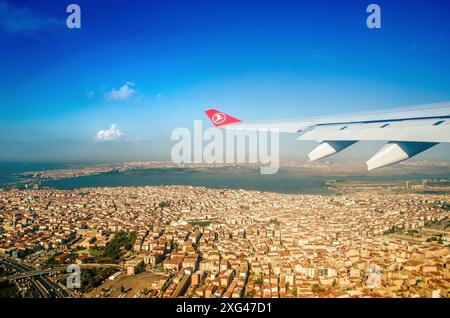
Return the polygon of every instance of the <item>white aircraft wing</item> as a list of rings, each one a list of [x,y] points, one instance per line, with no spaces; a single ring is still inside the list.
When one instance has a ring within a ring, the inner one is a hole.
[[[375,169],[402,161],[412,157],[426,150],[439,143],[450,142],[450,102],[422,105],[418,106],[391,110],[357,114],[349,114],[336,116],[247,123],[213,109],[206,111],[208,116],[216,127],[237,130],[275,129],[280,132],[295,133],[299,135],[298,140],[313,140],[321,143],[308,155],[311,161],[324,158],[341,151],[359,141],[385,141],[389,142],[367,162],[369,170]]]

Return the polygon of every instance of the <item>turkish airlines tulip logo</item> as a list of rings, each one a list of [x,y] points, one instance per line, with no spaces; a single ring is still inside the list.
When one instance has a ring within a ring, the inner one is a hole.
[[[212,119],[211,119],[215,125],[219,125],[225,122],[226,118],[227,118],[225,114],[221,113],[215,113],[212,117]]]

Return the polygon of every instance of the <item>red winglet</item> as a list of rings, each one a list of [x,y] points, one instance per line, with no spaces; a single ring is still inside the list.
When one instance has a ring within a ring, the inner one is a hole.
[[[210,109],[205,111],[206,114],[215,126],[218,127],[234,123],[242,122],[238,119],[219,111],[215,109]]]

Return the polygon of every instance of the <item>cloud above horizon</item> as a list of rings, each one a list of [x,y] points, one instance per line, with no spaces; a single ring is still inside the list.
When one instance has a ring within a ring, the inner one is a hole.
[[[39,15],[25,7],[20,7],[3,0],[0,0],[0,29],[8,33],[18,34],[19,33],[32,33],[40,31],[46,31],[62,23],[53,17],[46,17]]]
[[[110,128],[106,130],[102,130],[98,131],[95,137],[95,141],[98,142],[113,141],[121,139],[122,138],[123,134],[118,128],[116,123],[113,123]]]
[[[135,95],[138,92],[133,88],[135,84],[131,82],[127,82],[118,89],[114,88],[113,88],[111,92],[107,93],[105,96],[106,100],[111,101],[117,101],[126,100],[130,98]]]

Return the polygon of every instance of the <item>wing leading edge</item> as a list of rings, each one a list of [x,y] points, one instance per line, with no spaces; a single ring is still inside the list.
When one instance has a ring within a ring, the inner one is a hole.
[[[229,124],[215,125],[225,129],[244,130],[267,129],[276,129],[280,132],[293,133],[299,133],[298,140],[316,141],[320,143],[309,155],[311,162],[330,156],[347,148],[359,141],[387,141],[388,143],[366,162],[369,170],[397,163],[410,158],[428,149],[437,144],[450,142],[450,102],[436,104],[430,104],[392,110],[367,113],[363,114],[351,114],[329,117],[324,117],[286,120],[255,123],[245,123],[230,116]],[[207,114],[214,123],[214,118],[228,118],[226,114],[210,109]]]

